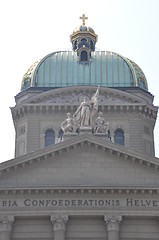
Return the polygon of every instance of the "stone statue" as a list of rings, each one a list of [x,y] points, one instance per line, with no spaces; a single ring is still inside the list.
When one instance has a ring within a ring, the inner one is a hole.
[[[75,123],[81,127],[89,127],[91,122],[91,118],[95,115],[98,110],[98,101],[99,91],[99,87],[98,87],[96,92],[91,99],[92,100],[87,100],[85,96],[83,100],[83,101],[77,109],[73,116],[75,119]]]
[[[64,120],[61,125],[61,129],[62,129],[64,133],[71,132],[73,132],[73,127],[74,123],[73,118],[72,118],[70,113],[67,113],[67,119]]]
[[[108,125],[109,127],[109,123],[106,123],[103,117],[102,118],[103,113],[101,111],[100,113],[99,111],[98,116],[95,121],[95,124],[94,133],[108,133],[109,130]]]

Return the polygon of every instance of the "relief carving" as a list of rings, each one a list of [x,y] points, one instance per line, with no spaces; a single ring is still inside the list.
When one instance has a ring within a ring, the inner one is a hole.
[[[60,95],[55,97],[51,96],[49,100],[45,101],[46,104],[70,104],[79,105],[83,101],[85,94],[81,93],[73,93],[69,95],[64,95],[60,94]],[[121,99],[117,98],[113,97],[115,96],[100,94],[102,95],[98,96],[98,102],[100,105],[105,104],[129,104],[133,101],[125,101]],[[92,98],[92,94],[87,94],[87,96],[90,100]]]
[[[25,131],[25,126],[21,126],[20,128],[19,126],[18,134],[19,136],[24,134],[26,130]]]

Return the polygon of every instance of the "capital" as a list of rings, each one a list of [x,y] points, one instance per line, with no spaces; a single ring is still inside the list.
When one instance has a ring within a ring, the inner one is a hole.
[[[122,220],[122,216],[118,215],[104,215],[104,219],[106,223],[107,227],[107,230],[110,231],[119,231],[119,224],[120,224]]]
[[[4,231],[6,232],[8,232],[6,231],[11,232],[12,228],[12,225],[14,221],[14,216],[0,216],[0,232]]]
[[[66,227],[67,226],[65,226],[68,220],[68,215],[51,215],[51,222],[53,223],[54,231],[59,230],[64,230],[65,232]]]

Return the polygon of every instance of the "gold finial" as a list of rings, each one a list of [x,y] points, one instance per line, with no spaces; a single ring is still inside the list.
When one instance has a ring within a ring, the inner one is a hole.
[[[82,17],[79,18],[82,19],[82,25],[85,26],[85,20],[87,20],[89,18],[84,15],[86,14],[83,14]]]

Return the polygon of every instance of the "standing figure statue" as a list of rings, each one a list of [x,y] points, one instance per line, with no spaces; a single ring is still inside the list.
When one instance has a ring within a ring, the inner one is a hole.
[[[91,122],[91,118],[95,115],[98,110],[98,102],[99,90],[99,86],[96,91],[96,92],[91,99],[92,100],[87,100],[85,96],[83,100],[83,101],[77,109],[73,116],[75,119],[75,123],[79,125],[81,126],[79,127],[89,127]]]
[[[64,120],[61,125],[61,129],[62,129],[64,133],[71,132],[73,132],[73,125],[74,123],[73,118],[72,118],[70,113],[67,113],[67,119]]]

